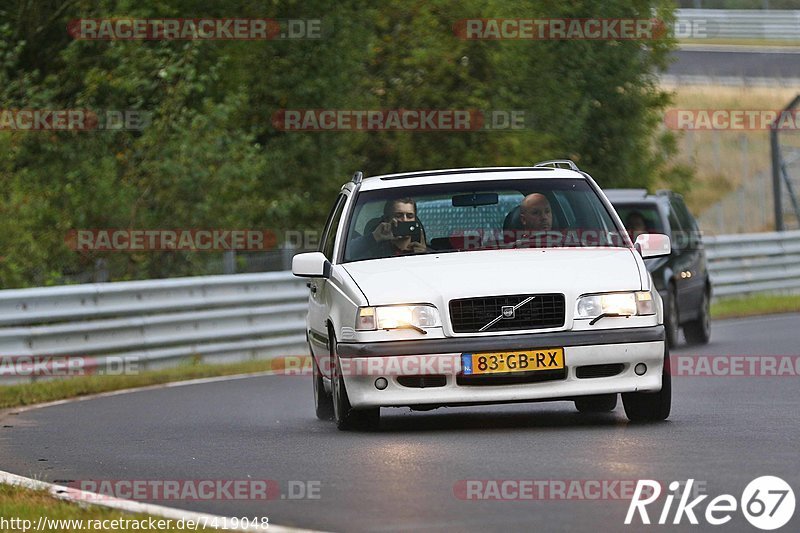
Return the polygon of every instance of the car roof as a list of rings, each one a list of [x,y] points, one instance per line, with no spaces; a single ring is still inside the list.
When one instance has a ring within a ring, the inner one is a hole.
[[[657,202],[668,203],[670,199],[682,200],[682,195],[669,190],[659,190],[654,194],[649,194],[646,189],[603,189],[603,191],[612,203],[649,202]]]
[[[519,179],[586,179],[582,173],[568,169],[547,167],[484,167],[482,168],[466,168],[446,169],[411,172],[373,176],[364,178],[361,184],[361,190],[365,191],[441,183]]]
[[[647,189],[602,189],[610,201],[621,200],[631,201],[642,200],[652,200],[656,199],[653,195],[649,195]]]

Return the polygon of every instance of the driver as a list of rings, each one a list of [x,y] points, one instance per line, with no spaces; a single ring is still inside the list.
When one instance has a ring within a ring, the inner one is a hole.
[[[531,232],[536,231],[550,231],[552,228],[553,218],[551,206],[546,196],[540,193],[533,193],[526,196],[520,204],[520,221],[523,228]]]

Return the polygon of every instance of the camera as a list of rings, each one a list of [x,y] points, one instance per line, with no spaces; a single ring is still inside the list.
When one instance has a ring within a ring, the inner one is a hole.
[[[401,237],[412,236],[417,237],[420,233],[420,226],[418,221],[402,221],[396,223],[392,230],[395,237]]]

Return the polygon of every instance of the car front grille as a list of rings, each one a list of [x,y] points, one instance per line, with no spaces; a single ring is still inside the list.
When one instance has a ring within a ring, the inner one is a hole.
[[[449,305],[451,322],[454,333],[469,333],[484,332],[495,332],[559,327],[563,326],[565,318],[565,299],[564,294],[529,294],[481,297],[450,300]],[[515,307],[519,305],[514,311],[513,317],[505,317],[498,320],[491,326],[486,326],[503,313],[503,308]],[[522,305],[518,304],[532,297],[530,301]]]

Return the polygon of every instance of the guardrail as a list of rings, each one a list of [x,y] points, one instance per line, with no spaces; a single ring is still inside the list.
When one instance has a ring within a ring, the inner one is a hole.
[[[715,297],[740,296],[762,292],[794,292],[800,290],[800,231],[727,235],[704,238]]]
[[[307,353],[304,325],[308,293],[303,281],[286,272],[265,273],[78,285],[0,291],[0,352],[11,371],[0,364],[0,382],[27,380],[19,374],[19,364],[9,365],[8,361],[24,361],[34,357],[73,358],[83,366],[102,365],[109,360],[120,362],[135,361],[137,369],[167,366],[179,360],[222,361],[230,362],[281,355]]]
[[[135,360],[138,368],[156,368],[184,361],[228,362],[307,353],[304,325],[308,294],[304,281],[293,277],[290,272],[263,273],[78,285],[0,291],[0,382],[6,383],[36,379],[18,372],[7,372],[7,361],[46,357],[82,359],[81,366],[96,365],[101,368],[110,361]],[[800,290],[800,230],[791,232],[717,236],[705,238],[715,297],[742,295],[758,292]]]
[[[800,41],[800,10],[732,10],[710,9],[676,9],[677,36],[699,39],[759,39],[779,41]]]

